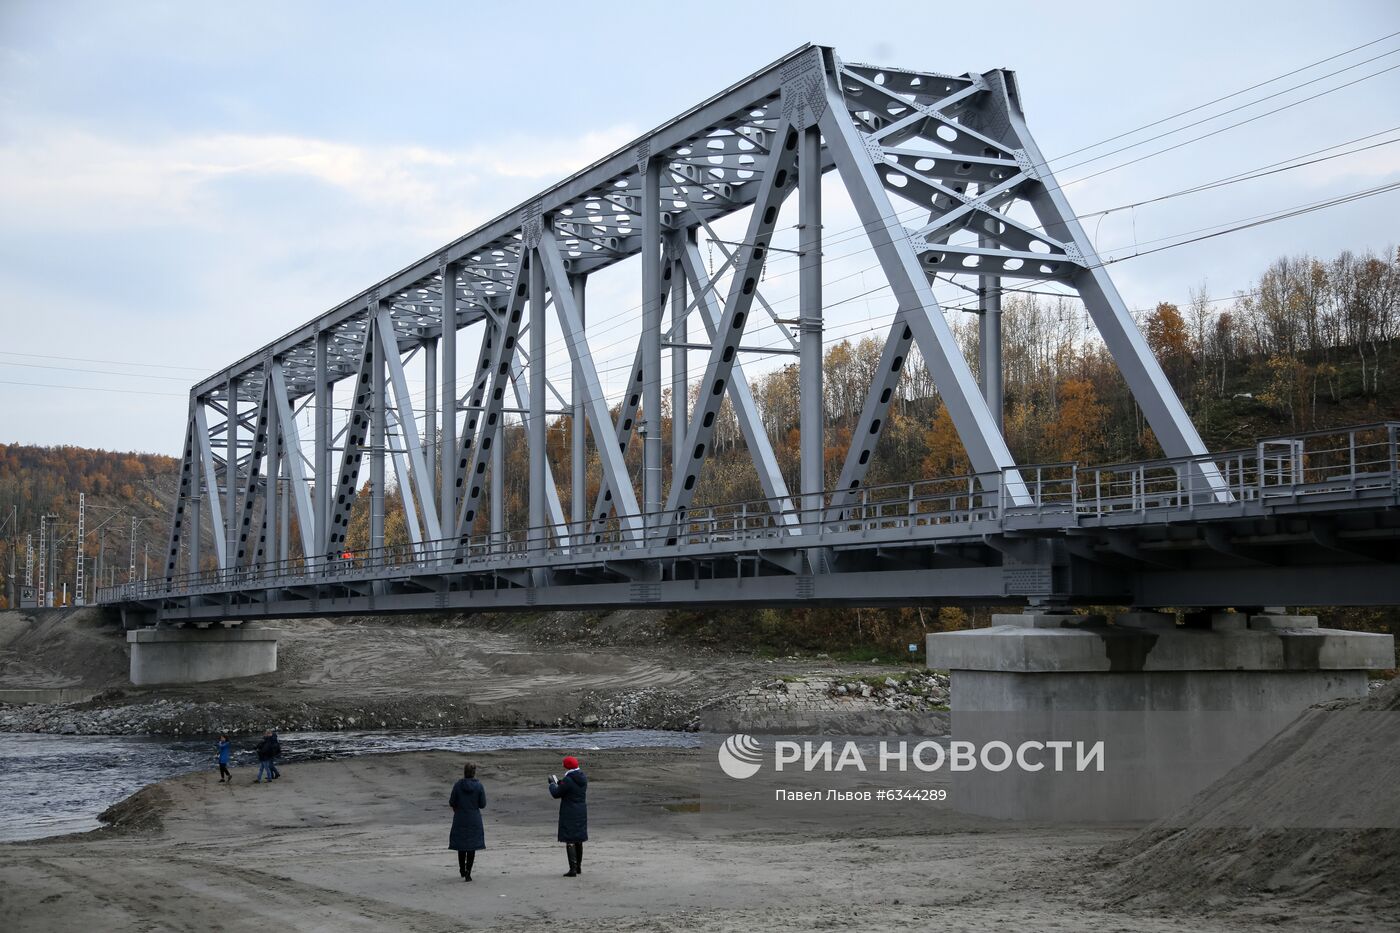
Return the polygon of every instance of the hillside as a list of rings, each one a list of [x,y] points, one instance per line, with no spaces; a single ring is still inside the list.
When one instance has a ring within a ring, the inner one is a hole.
[[[132,551],[132,520],[136,520],[135,557],[138,577],[143,571],[144,549],[149,547],[151,567],[158,567],[168,532],[169,511],[174,499],[178,465],[175,459],[161,455],[93,450],[73,446],[45,447],[0,444],[0,581],[0,599],[9,607],[11,571],[22,578],[25,572],[26,535],[31,535],[38,562],[40,518],[55,514],[58,539],[56,575],[60,595],[65,580],[71,590],[75,576],[78,499],[80,492],[86,496],[86,552],[89,580],[97,578],[97,559],[101,555],[103,579],[125,580]]]

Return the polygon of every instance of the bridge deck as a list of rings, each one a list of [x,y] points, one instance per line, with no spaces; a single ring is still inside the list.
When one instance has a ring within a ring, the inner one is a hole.
[[[691,509],[679,529],[650,525],[635,537],[613,522],[606,528],[570,526],[548,547],[527,530],[475,538],[464,552],[455,538],[358,554],[351,560],[292,561],[133,583],[101,590],[100,601],[155,613],[168,622],[371,611],[750,602],[871,604],[922,600],[1004,603],[1024,599],[1136,602],[1213,605],[1300,603],[1377,604],[1400,603],[1400,459],[1397,455],[1398,422],[1264,440],[1252,450],[1097,467],[1054,464],[1020,468],[1034,500],[1029,505],[1008,503],[1000,476],[974,475],[863,489],[858,501],[816,514],[778,514],[769,500]],[[1207,480],[1213,470],[1226,480],[1226,492]]]

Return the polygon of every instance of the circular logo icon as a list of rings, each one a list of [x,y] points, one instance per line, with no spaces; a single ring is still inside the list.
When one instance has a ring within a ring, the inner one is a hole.
[[[758,741],[745,733],[731,736],[723,742],[718,751],[718,761],[723,772],[728,776],[735,779],[747,779],[760,771],[762,756],[762,749]]]

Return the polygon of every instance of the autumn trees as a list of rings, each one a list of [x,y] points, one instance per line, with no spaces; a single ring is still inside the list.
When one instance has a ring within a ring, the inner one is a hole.
[[[71,446],[43,447],[0,444],[0,518],[11,517],[0,540],[0,600],[6,600],[12,565],[16,577],[24,577],[26,534],[31,534],[35,549],[39,548],[39,517],[54,514],[58,537],[55,574],[60,594],[63,581],[73,582],[76,556],[76,519],[79,493],[85,493],[89,510],[84,551],[91,563],[89,581],[96,580],[96,561],[100,553],[105,559],[102,576],[125,580],[132,551],[131,519],[137,519],[135,555],[139,574],[147,542],[159,542],[156,551],[164,544],[179,463],[168,456],[103,451]]]

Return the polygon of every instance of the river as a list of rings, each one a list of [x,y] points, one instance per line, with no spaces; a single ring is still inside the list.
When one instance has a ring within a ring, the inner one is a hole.
[[[217,772],[215,738],[185,739],[133,736],[76,736],[0,733],[0,842],[32,839],[99,828],[98,814],[146,785],[180,774],[205,768]],[[430,732],[329,732],[281,733],[285,763],[394,752],[439,750],[465,752],[526,749],[592,750],[627,747],[695,747],[701,744],[700,735],[643,729],[588,732],[527,731],[465,735]],[[256,767],[255,736],[235,741],[234,768]],[[252,780],[255,770],[236,771],[237,780]]]

